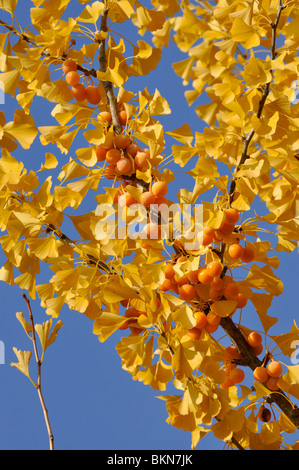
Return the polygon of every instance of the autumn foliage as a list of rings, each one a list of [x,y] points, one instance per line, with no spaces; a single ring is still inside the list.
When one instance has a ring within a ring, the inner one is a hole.
[[[297,215],[299,166],[299,105],[294,97],[294,82],[298,79],[299,7],[295,0],[150,1],[81,1],[82,13],[74,18],[66,0],[32,1],[31,26],[22,33],[15,22],[1,21],[1,78],[5,93],[14,99],[14,121],[6,122],[5,111],[1,111],[0,205],[2,234],[0,241],[6,260],[0,271],[0,279],[27,292],[30,299],[38,301],[50,318],[36,329],[44,352],[55,340],[62,323],[62,307],[85,314],[100,342],[115,341],[122,368],[135,379],[162,393],[158,397],[165,402],[168,423],[190,434],[192,450],[209,432],[231,448],[272,450],[298,447],[293,438],[299,427],[299,367],[291,362],[299,332],[295,319],[290,331],[286,331],[282,313],[276,318],[267,313],[272,301],[283,292],[283,283],[275,273],[281,251],[298,257],[299,228]],[[167,115],[181,111],[172,109],[157,89],[151,94],[148,88],[131,90],[127,82],[132,77],[151,76],[171,40],[185,58],[173,64],[172,72],[181,78],[187,106],[195,106],[194,123],[182,122],[176,130],[167,128]],[[31,115],[32,104],[44,99],[52,106],[50,124],[41,126]],[[24,161],[37,139],[46,151],[38,171],[27,171]],[[169,212],[173,206],[191,208],[189,230],[179,230],[178,215]],[[28,376],[29,353],[15,349],[18,361],[13,365]],[[135,43],[114,32],[126,21],[135,27]],[[17,11],[17,0],[0,1],[1,10],[12,19]],[[50,268],[49,282],[40,284],[40,265]],[[259,329],[253,329],[245,311],[252,306]],[[29,336],[33,329],[19,313],[18,318]],[[89,211],[81,209],[89,197],[94,205]],[[25,158],[19,162],[13,153],[21,148]],[[202,206],[199,228],[194,206]],[[279,324],[281,335],[271,334],[271,326]],[[196,122],[204,124],[204,131],[192,131]],[[65,231],[65,220],[73,225],[74,233]],[[167,394],[170,384],[177,389],[177,394]],[[78,138],[85,140],[85,146],[77,146]],[[141,227],[132,234],[133,222]],[[190,181],[185,189],[182,174]]]

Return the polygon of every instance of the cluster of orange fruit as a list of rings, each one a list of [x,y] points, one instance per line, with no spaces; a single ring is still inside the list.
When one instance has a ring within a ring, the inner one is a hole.
[[[227,300],[235,300],[237,303],[236,308],[243,308],[247,303],[247,299],[239,290],[238,283],[230,276],[220,277],[224,267],[220,261],[212,261],[205,266],[204,266],[190,272],[180,277],[176,273],[172,264],[168,265],[165,270],[165,278],[158,288],[163,291],[172,291],[178,294],[183,300],[190,301],[197,299],[196,283],[197,284],[209,285],[208,299],[213,301],[225,298]],[[187,260],[187,257],[182,256],[178,258],[176,263],[181,263]]]
[[[125,330],[129,328],[130,328],[130,331],[134,334],[139,334],[141,333],[143,329],[138,323],[138,317],[142,315],[148,316],[147,315],[147,313],[136,309],[133,307],[128,307],[125,311],[124,315],[123,315],[125,319],[124,323],[119,327],[119,330]]]
[[[63,62],[62,69],[65,75],[65,79],[67,84],[71,87],[71,91],[74,98],[78,101],[83,101],[87,100],[91,105],[97,105],[101,100],[101,96],[99,92],[97,87],[93,85],[89,85],[85,88],[84,84],[80,83],[80,76],[77,70],[77,65],[74,59],[67,59]]]
[[[228,388],[238,383],[243,382],[245,375],[244,371],[238,367],[234,361],[240,359],[242,360],[242,356],[234,345],[226,348],[224,361],[225,379],[219,387],[223,389]],[[255,368],[253,375],[254,379],[259,382],[264,383],[269,390],[274,391],[279,389],[278,384],[279,377],[282,375],[283,367],[281,363],[272,359],[267,366],[262,365]],[[252,331],[247,337],[247,342],[257,356],[263,352],[262,337],[257,331]]]

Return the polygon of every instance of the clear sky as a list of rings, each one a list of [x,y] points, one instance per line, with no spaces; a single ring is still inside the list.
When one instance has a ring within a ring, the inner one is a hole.
[[[160,392],[133,380],[130,375],[121,368],[121,361],[115,349],[119,336],[115,334],[102,344],[92,332],[92,323],[83,315],[63,307],[60,318],[64,324],[54,345],[47,350],[42,371],[42,380],[45,399],[54,435],[56,449],[109,450],[121,449],[140,450],[152,449],[175,450],[191,450],[191,434],[177,429],[166,423],[167,414],[164,402],[155,397],[172,392]],[[1,300],[0,313],[0,338],[5,344],[5,364],[0,365],[0,450],[48,449],[48,438],[37,393],[27,378],[9,364],[17,360],[12,349],[15,345],[20,350],[30,349],[31,345],[16,317],[16,312],[23,311],[27,316],[27,310],[19,288],[0,283]],[[164,54],[163,59],[150,76],[139,80],[133,78],[128,84],[128,89],[137,92],[147,86],[151,94],[157,88],[168,101],[173,114],[162,119],[165,129],[170,131],[188,122],[193,130],[202,131],[203,125],[194,114],[194,109],[187,106],[181,81],[172,70],[171,64],[184,58],[172,45]],[[282,325],[288,332],[293,321],[298,315],[298,305],[295,300],[298,278],[294,273],[298,265],[298,251],[291,255],[279,254],[282,263],[276,273],[285,284],[285,293],[279,298],[275,298],[268,313],[274,316],[283,316]],[[65,163],[69,157],[61,154],[55,146],[41,147],[38,138],[29,151],[18,149],[14,154],[29,169],[38,169],[44,160],[45,151],[50,151]],[[46,125],[52,123],[50,112],[53,106],[48,106],[44,100],[37,99],[32,109],[37,125]],[[29,9],[32,5],[31,0],[20,0],[16,15],[23,26],[27,26]],[[198,449],[223,449],[223,443],[214,439],[211,433],[198,445]],[[31,303],[36,323],[40,323],[47,319],[37,299]],[[170,198],[174,199],[180,187],[186,187],[187,182],[181,175],[179,181],[170,185]],[[7,118],[12,118],[15,106],[14,102],[9,96],[0,109],[5,111]],[[245,315],[251,325],[255,324],[255,313],[252,305],[247,305]],[[77,0],[70,0],[74,17],[83,8]],[[122,24],[120,31],[125,34],[132,35],[132,28]],[[80,137],[71,149],[70,155],[75,157],[75,148],[80,147]],[[167,154],[170,153],[171,140],[167,139]],[[0,250],[0,265],[6,260]],[[33,358],[31,366],[33,371],[35,366]],[[135,41],[139,39],[136,32]]]

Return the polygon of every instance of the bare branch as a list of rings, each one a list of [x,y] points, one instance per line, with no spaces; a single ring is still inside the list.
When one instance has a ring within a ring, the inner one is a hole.
[[[27,305],[29,313],[30,320],[32,328],[32,338],[35,356],[38,372],[38,379],[36,388],[37,388],[38,393],[43,412],[44,417],[48,433],[50,450],[54,450],[54,437],[52,432],[48,414],[43,395],[41,385],[41,363],[38,352],[37,347],[36,341],[34,321],[31,307],[30,302],[24,292],[22,295]]]

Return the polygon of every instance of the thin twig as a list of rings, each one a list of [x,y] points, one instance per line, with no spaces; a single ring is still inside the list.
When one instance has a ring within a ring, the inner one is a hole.
[[[109,81],[102,81],[106,94],[109,103],[112,120],[113,127],[116,134],[120,134],[122,131],[122,127],[120,123],[117,108],[117,101],[115,96],[114,96],[112,83]],[[98,41],[99,43],[99,58],[100,72],[106,72],[107,70],[106,52],[105,45],[106,41],[105,38]],[[107,24],[108,10],[109,9],[105,8],[102,14],[101,19],[101,32],[108,32]]]
[[[271,24],[272,32],[271,56],[271,60],[275,60],[277,53],[276,49],[277,41],[277,30],[282,11],[286,7],[283,4],[283,0],[279,0],[279,5],[277,14],[275,22]],[[241,167],[249,157],[248,152],[248,148],[255,134],[254,128],[250,132],[244,140],[243,148],[240,160],[235,170],[235,175]],[[264,85],[263,89],[263,93],[261,99],[259,103],[259,107],[256,115],[259,120],[261,118],[265,103],[270,92],[271,83],[273,79],[273,71],[271,70],[271,74],[272,78],[269,82]],[[236,185],[236,176],[234,176],[230,186],[229,195],[229,206],[232,202]]]
[[[29,313],[30,320],[32,328],[32,338],[35,356],[36,361],[38,370],[38,378],[36,387],[38,392],[39,397],[42,408],[47,429],[48,433],[49,439],[50,450],[54,450],[54,437],[51,428],[47,409],[45,403],[42,391],[41,382],[41,361],[38,353],[36,341],[34,321],[31,307],[30,302],[24,292],[22,295],[27,305]]]

